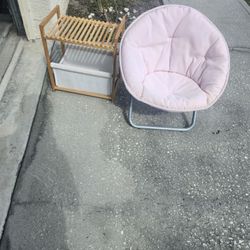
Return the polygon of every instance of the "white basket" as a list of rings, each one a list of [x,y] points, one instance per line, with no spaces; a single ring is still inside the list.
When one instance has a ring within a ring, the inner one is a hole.
[[[54,72],[56,86],[73,90],[94,93],[107,96],[110,96],[112,91],[112,83],[113,61],[113,55],[109,52],[97,49],[82,47],[84,46],[68,45],[64,54],[64,55],[59,63],[52,62],[51,66]]]

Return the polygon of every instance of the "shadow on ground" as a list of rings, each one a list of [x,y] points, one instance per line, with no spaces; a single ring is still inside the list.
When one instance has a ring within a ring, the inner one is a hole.
[[[65,236],[66,228],[64,214],[64,208],[73,213],[79,208],[78,194],[74,185],[73,175],[70,171],[68,162],[63,153],[58,149],[56,141],[53,137],[53,129],[47,121],[49,112],[49,101],[46,97],[46,91],[43,91],[35,121],[32,128],[32,132],[24,159],[18,177],[2,240],[0,250],[21,249],[68,249],[67,240]],[[50,132],[50,141],[42,141],[41,138],[45,136],[46,130]],[[37,158],[37,153],[41,148],[45,151]],[[46,150],[51,150],[54,152],[49,152]]]

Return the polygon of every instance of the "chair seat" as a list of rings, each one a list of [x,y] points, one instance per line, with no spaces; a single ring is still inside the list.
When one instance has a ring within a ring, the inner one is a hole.
[[[177,73],[167,72],[153,72],[145,77],[143,83],[143,89],[141,97],[145,103],[146,103],[157,108],[164,109],[168,106],[168,110],[179,110],[183,111],[190,110],[194,110],[198,107],[205,106],[207,105],[207,95],[198,85],[198,84],[191,79],[185,76],[181,75]]]
[[[150,105],[164,110],[177,112],[194,111],[206,109],[212,106],[222,94],[228,82],[230,66],[230,58],[228,46],[223,36],[217,28],[206,16],[194,9],[186,6],[178,5],[165,5],[153,9],[143,14],[130,25],[123,36],[120,47],[120,64],[121,72],[126,88],[134,98]]]

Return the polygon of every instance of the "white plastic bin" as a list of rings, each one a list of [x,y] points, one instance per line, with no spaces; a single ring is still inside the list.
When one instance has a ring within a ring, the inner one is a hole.
[[[71,45],[67,45],[64,55],[59,63],[52,62],[51,66],[54,72],[55,80],[57,86],[60,87],[80,91],[103,95],[107,96],[111,96],[112,88],[113,61],[113,57],[112,53],[98,49],[88,48],[81,46]]]

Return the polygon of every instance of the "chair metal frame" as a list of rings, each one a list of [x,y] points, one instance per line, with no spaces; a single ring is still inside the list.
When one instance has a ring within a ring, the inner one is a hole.
[[[197,111],[193,111],[191,123],[188,127],[182,127],[184,128],[176,127],[163,127],[157,126],[143,125],[135,124],[132,119],[133,105],[133,97],[131,96],[129,111],[128,116],[129,123],[132,127],[140,129],[158,130],[175,131],[182,132],[186,132],[191,130],[195,125],[196,120],[197,116]]]

